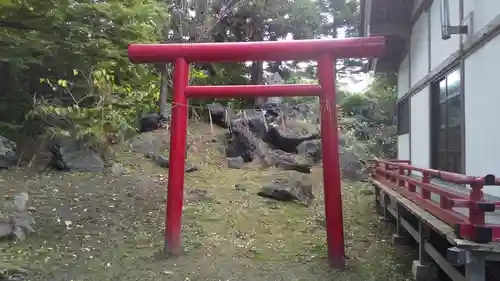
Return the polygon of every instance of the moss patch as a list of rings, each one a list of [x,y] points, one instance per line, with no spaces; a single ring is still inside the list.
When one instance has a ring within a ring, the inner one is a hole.
[[[294,172],[271,169],[262,170],[254,166],[232,171],[226,168],[226,159],[221,153],[221,142],[214,142],[208,126],[193,124],[190,136],[196,141],[187,158],[201,169],[197,172],[186,174],[183,225],[183,256],[173,259],[165,259],[159,254],[163,248],[164,204],[168,171],[124,146],[115,148],[120,159],[129,170],[127,174],[117,177],[104,175],[56,173],[46,174],[32,174],[25,170],[0,172],[0,191],[2,196],[9,196],[27,190],[34,201],[37,234],[22,242],[11,245],[2,242],[0,253],[3,261],[0,268],[23,268],[30,272],[29,280],[46,280],[52,278],[63,280],[263,280],[378,280],[391,281],[408,280],[410,258],[397,251],[386,242],[387,233],[377,222],[372,206],[373,196],[369,194],[367,185],[359,183],[344,183],[343,190],[346,249],[349,264],[345,270],[337,271],[329,269],[326,262],[326,252],[321,168],[315,168],[311,174],[316,201],[308,208],[292,203],[276,202],[256,195],[259,188],[270,175],[286,175]],[[224,131],[216,131],[219,136]]]

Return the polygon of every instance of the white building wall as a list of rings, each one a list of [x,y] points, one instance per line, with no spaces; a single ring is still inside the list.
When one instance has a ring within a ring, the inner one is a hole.
[[[429,13],[425,11],[419,18],[415,24],[413,28],[410,40],[410,49],[411,85],[413,85],[425,76],[428,72],[428,48],[428,25],[428,21]]]
[[[459,49],[460,40],[460,36],[452,35],[450,39],[444,41],[441,36],[441,25],[440,2],[439,0],[434,1],[430,9],[430,19],[431,57],[431,70],[437,67],[451,55]],[[449,2],[450,25],[459,25],[460,18],[459,15],[459,0],[453,0]]]
[[[398,76],[397,87],[398,98],[402,97],[408,92],[409,88],[409,70],[410,72],[409,65],[409,59],[408,55],[407,55],[400,64],[398,72]]]
[[[409,57],[407,54],[400,65],[398,72],[397,90],[398,98],[402,97],[408,92],[409,88],[410,76],[410,72]],[[398,159],[406,160],[410,160],[410,150],[409,133],[402,135],[397,136],[397,141],[398,149],[397,147],[398,155]]]
[[[472,29],[474,33],[485,27],[487,25],[496,17],[500,14],[500,1],[493,0],[464,0],[464,18],[468,17],[471,12],[473,13],[472,18]],[[451,6],[451,2],[458,2],[458,0],[453,1],[449,1]]]
[[[397,137],[397,141],[398,149],[397,147],[398,152],[398,156],[397,154],[398,159],[403,160],[410,160],[410,143],[409,134],[402,134],[404,135],[400,135]]]
[[[411,162],[413,166],[424,168],[430,168],[430,106],[430,87],[428,86],[411,97],[411,103],[410,101],[411,111],[410,109],[411,114],[410,118],[411,122],[410,132],[411,142]]]
[[[498,108],[500,104],[500,96],[498,82],[498,68],[500,64],[500,35],[465,58],[465,74],[462,80],[464,84],[465,138],[465,174],[479,176],[493,174],[500,177],[500,114]],[[398,97],[402,97],[408,90],[408,85],[412,86],[441,64],[452,54],[458,50],[460,35],[452,35],[450,39],[446,40],[441,39],[441,29],[439,1],[435,0],[428,12],[423,13],[414,25],[410,39],[410,54],[401,62],[398,73]],[[411,159],[413,165],[421,167],[430,167],[431,154],[430,133],[430,85],[411,97],[410,108],[410,133],[398,136],[398,159]],[[472,22],[467,22],[472,29],[472,34],[478,36],[477,32],[488,25],[493,20],[500,15],[500,0],[464,0],[464,17],[472,16]],[[451,0],[450,5],[450,25],[458,25],[460,17],[459,12],[459,0]],[[500,197],[500,187],[485,187],[485,192]]]
[[[500,112],[499,108],[500,104],[500,96],[498,83],[499,77],[498,75],[500,63],[500,35],[469,56],[465,61],[465,95],[464,99],[465,107],[465,145],[466,175],[483,176],[487,174],[494,174],[500,177]],[[485,192],[496,196],[500,196],[500,187],[485,187]],[[500,5],[496,12],[500,11]],[[493,5],[494,1],[489,2]]]

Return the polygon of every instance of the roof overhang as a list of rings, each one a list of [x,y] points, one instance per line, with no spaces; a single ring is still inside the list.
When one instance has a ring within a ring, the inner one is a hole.
[[[362,36],[386,36],[386,51],[384,55],[376,59],[370,60],[370,69],[379,72],[396,72],[401,61],[408,52],[409,46],[410,36],[413,24],[421,13],[432,4],[432,0],[361,0],[361,17],[360,32]]]

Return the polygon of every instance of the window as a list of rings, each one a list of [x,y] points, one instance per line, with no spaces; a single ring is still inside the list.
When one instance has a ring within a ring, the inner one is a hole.
[[[397,107],[397,118],[396,122],[397,126],[397,133],[400,134],[404,134],[409,133],[410,127],[410,107],[409,98],[406,98],[398,102]]]
[[[462,141],[463,118],[464,111],[462,107],[462,97],[460,91],[461,79],[459,70],[455,70],[433,85],[431,126],[432,128],[432,160],[433,168],[453,172],[462,173]]]

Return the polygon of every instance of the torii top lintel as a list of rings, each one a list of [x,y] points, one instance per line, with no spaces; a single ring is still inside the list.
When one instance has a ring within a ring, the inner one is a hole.
[[[303,40],[275,41],[245,42],[202,43],[188,44],[130,44],[128,48],[128,53],[130,61],[134,63],[162,63],[172,62],[179,58],[183,58],[190,62],[233,62],[256,61],[284,61],[293,60],[297,61],[310,60],[316,60],[321,54],[329,53],[334,58],[365,58],[381,56],[385,48],[385,37],[363,37],[361,38],[335,39]]]

